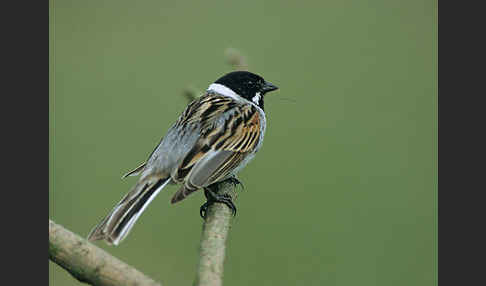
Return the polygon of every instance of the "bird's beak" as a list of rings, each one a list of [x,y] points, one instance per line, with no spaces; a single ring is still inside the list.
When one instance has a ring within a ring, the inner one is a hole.
[[[265,94],[265,93],[273,91],[278,89],[278,87],[271,83],[267,81],[266,81],[263,87],[263,94]]]

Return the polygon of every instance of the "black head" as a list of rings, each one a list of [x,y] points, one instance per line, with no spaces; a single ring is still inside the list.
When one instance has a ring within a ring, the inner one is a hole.
[[[264,80],[261,76],[245,71],[235,71],[227,74],[215,81],[215,83],[223,85],[230,89],[242,97],[257,104],[263,109],[263,96],[268,92],[273,91],[279,89],[271,83]]]

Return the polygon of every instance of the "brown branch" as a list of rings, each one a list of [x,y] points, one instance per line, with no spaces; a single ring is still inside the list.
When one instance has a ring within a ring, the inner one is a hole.
[[[194,100],[199,97],[202,93],[201,91],[196,88],[192,86],[188,86],[182,91],[182,95],[190,102]]]
[[[121,261],[84,239],[50,220],[49,221],[49,259],[63,268],[79,281],[93,285],[113,286],[132,285],[143,286],[141,285],[154,286],[160,286],[161,284],[156,282],[131,266]]]
[[[248,71],[248,65],[246,57],[242,55],[242,54],[239,50],[232,48],[227,48],[224,53],[225,62],[232,67],[233,70],[243,70]],[[200,90],[192,86],[188,86],[182,91],[182,95],[190,102],[197,98],[204,93]]]
[[[246,59],[239,50],[233,48],[230,48],[226,49],[225,54],[226,62],[233,67],[234,70],[248,70],[248,64]]]

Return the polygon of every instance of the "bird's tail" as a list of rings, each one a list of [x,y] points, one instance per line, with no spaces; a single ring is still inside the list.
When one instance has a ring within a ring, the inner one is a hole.
[[[148,178],[137,183],[133,188],[96,227],[92,229],[87,238],[89,241],[100,240],[105,240],[108,244],[118,245],[127,235],[137,220],[148,205],[163,188],[170,182],[170,178],[161,179],[159,178]]]

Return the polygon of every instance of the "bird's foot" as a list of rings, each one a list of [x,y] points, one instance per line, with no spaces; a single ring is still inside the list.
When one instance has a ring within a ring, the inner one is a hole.
[[[216,202],[226,204],[231,210],[234,217],[236,214],[236,207],[233,202],[231,196],[227,194],[221,194],[223,195],[218,194],[209,188],[205,188],[204,191],[205,197],[206,195],[207,200],[200,208],[200,216],[204,219],[206,216],[209,206]]]

